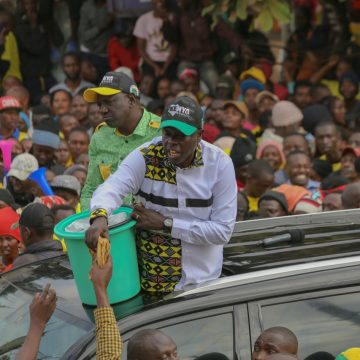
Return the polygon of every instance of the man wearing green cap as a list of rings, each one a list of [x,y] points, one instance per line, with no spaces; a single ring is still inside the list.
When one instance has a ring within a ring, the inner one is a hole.
[[[134,81],[129,77],[123,73],[111,72],[107,72],[103,78],[98,88],[90,88],[85,91],[83,96],[86,101],[90,103],[98,103],[104,122],[97,127],[92,137],[89,149],[89,156],[90,160],[87,178],[82,192],[80,201],[82,210],[88,209],[92,195],[99,185],[103,183],[111,174],[115,172],[118,166],[130,152],[145,142],[150,140],[159,135],[160,118],[141,107],[139,100],[139,91]]]
[[[188,97],[180,97],[167,107],[161,119],[162,137],[158,137],[134,150],[122,163],[114,174],[97,189],[91,200],[91,225],[86,234],[86,242],[89,247],[95,249],[99,235],[107,236],[107,216],[122,204],[125,196],[130,193],[135,194],[138,198],[132,217],[137,221],[137,242],[142,289],[151,292],[169,292],[182,289],[186,285],[199,283],[218,278],[221,274],[223,255],[223,247],[229,240],[233,230],[237,210],[236,197],[237,193],[234,169],[230,158],[220,149],[202,140],[203,126],[203,114],[199,105]]]

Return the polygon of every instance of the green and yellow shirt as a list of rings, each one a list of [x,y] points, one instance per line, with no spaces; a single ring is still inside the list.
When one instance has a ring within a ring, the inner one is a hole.
[[[128,136],[122,135],[117,129],[108,127],[105,123],[100,124],[94,133],[92,137],[89,149],[89,156],[90,160],[88,170],[87,179],[81,194],[81,198],[80,202],[82,211],[89,209],[90,200],[97,187],[101,184],[113,173],[117,170],[118,166],[126,157],[129,153],[144,143],[149,141],[160,134],[159,130],[160,122],[160,118],[156,115],[151,113],[144,109],[143,115],[137,126],[132,134]]]

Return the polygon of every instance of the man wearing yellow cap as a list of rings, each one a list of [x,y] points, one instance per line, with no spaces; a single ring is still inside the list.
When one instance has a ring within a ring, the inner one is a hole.
[[[90,161],[89,165],[87,178],[82,192],[80,201],[82,210],[88,209],[91,197],[98,186],[104,182],[113,172],[115,172],[118,166],[130,152],[145,142],[150,141],[159,134],[160,118],[141,107],[139,100],[139,90],[134,81],[124,73],[108,72],[103,78],[99,86],[95,88],[90,88],[85,91],[83,96],[85,100],[90,103],[98,103],[104,122],[97,127],[92,137],[89,150]]]

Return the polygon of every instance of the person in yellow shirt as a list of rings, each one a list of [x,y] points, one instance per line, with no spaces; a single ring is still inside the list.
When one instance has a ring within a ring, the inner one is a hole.
[[[332,165],[332,170],[336,171],[340,170],[341,166],[340,160],[342,152],[341,141],[341,137],[339,132],[336,126],[333,122],[325,121],[317,124],[314,131],[315,136],[316,148],[320,155],[320,159],[324,160],[328,160]]]
[[[75,176],[69,175],[56,175],[51,183],[51,187],[55,195],[62,197],[66,202],[69,205],[76,210],[76,214],[80,212],[80,207],[79,202],[80,198],[81,186],[78,180]]]
[[[19,114],[21,110],[21,106],[19,102],[15,97],[11,96],[4,96],[0,98],[0,140],[4,140],[12,138],[21,141],[26,138],[26,133],[19,130],[18,125],[20,123],[20,119]]]
[[[51,211],[54,216],[54,219],[55,225],[62,221],[64,219],[75,214],[76,213],[75,209],[71,206],[67,204],[63,204],[61,205],[55,205],[55,206],[51,208]],[[54,232],[53,236],[54,240],[57,240],[61,242],[63,249],[64,252],[67,252],[67,249],[66,244],[64,238],[59,238]]]
[[[272,187],[274,182],[274,170],[268,162],[264,160],[253,160],[248,166],[246,183],[243,191],[245,194],[249,204],[249,212],[258,212],[258,204],[260,196]]]
[[[74,165],[69,148],[69,146],[66,140],[61,139],[60,142],[59,146],[57,150],[55,150],[55,155],[57,164],[58,164],[66,168],[66,169],[69,168]]]
[[[20,61],[17,43],[14,33],[11,30],[13,22],[13,17],[11,13],[7,10],[2,8],[0,11],[0,45],[1,61],[8,62],[8,66],[6,71],[2,78],[4,79],[9,76],[13,76],[22,81],[22,78],[20,68]]]

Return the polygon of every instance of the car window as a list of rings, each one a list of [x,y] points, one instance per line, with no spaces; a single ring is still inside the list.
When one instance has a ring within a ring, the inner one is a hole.
[[[0,278],[0,360],[4,359],[9,360],[15,359],[17,350],[22,344],[27,333],[29,325],[29,305],[33,298]],[[40,346],[38,359],[57,359],[78,339],[87,333],[87,329],[77,325],[75,319],[64,313],[62,311],[56,310],[46,327]]]
[[[303,358],[317,351],[326,351],[336,355],[342,351],[350,347],[358,347],[360,335],[360,292],[329,296],[277,304],[269,305],[263,305],[261,308],[261,314],[264,329],[274,326],[285,326],[292,330],[296,335],[299,341],[300,358]]]
[[[195,320],[181,323],[161,328],[161,330],[173,338],[177,342],[179,357],[182,359],[192,359],[200,355],[212,352],[217,352],[226,355],[229,359],[233,359],[233,317],[231,313],[228,313],[219,315]]]
[[[233,313],[224,313],[224,314],[212,316],[204,318],[200,318],[189,321],[182,321],[178,319],[173,319],[175,324],[167,326],[158,326],[155,324],[152,326],[146,326],[146,328],[157,328],[164,332],[173,338],[177,345],[180,360],[187,360],[194,359],[198,356],[213,352],[217,352],[226,355],[229,359],[233,359],[234,348],[233,323]],[[127,345],[125,341],[124,345],[122,358],[126,359],[127,355],[126,351]]]

